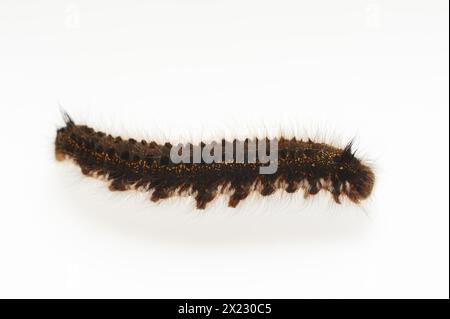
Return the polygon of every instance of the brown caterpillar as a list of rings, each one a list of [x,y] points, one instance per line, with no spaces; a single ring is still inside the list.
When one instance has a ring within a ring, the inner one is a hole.
[[[171,143],[160,145],[155,142],[139,141],[132,139],[126,140],[99,132],[85,125],[78,125],[65,113],[65,127],[58,129],[55,144],[56,159],[60,161],[68,157],[74,160],[81,168],[84,175],[102,177],[110,182],[110,191],[122,191],[133,189],[152,191],[151,200],[155,202],[177,194],[191,195],[195,197],[197,209],[204,209],[220,192],[229,194],[229,207],[235,207],[253,191],[257,191],[264,196],[271,195],[278,189],[282,189],[291,194],[300,189],[304,191],[305,198],[322,190],[329,191],[336,203],[341,203],[341,197],[345,196],[355,203],[365,199],[371,194],[374,185],[375,175],[369,166],[356,158],[350,142],[343,150],[323,143],[281,138],[278,142],[278,168],[275,173],[262,175],[258,169],[263,165],[259,160],[255,163],[231,161],[207,163],[203,160],[199,163],[175,163],[170,158]],[[244,151],[246,160],[249,155],[248,144],[250,140],[246,138]],[[239,141],[233,140],[233,146]],[[202,143],[200,147],[204,148],[206,144]]]

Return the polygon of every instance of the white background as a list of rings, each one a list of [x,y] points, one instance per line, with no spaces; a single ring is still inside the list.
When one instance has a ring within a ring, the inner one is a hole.
[[[289,298],[336,297],[449,297],[449,90],[448,1],[375,0],[317,1],[206,0],[124,1],[23,1],[3,0],[0,5],[0,120],[1,128],[0,297],[285,297]],[[55,162],[53,152],[55,129],[63,123],[58,110],[61,104],[77,121],[121,135],[174,141],[254,135],[276,134],[280,128],[285,134],[305,135],[340,144],[356,136],[359,156],[372,161],[378,176],[373,198],[360,207],[348,204],[337,206],[325,194],[308,201],[281,193],[265,199],[255,195],[234,209],[226,208],[226,198],[220,198],[206,211],[195,211],[192,198],[172,199],[157,205],[148,201],[148,194],[110,193],[102,182],[82,176],[74,164]]]

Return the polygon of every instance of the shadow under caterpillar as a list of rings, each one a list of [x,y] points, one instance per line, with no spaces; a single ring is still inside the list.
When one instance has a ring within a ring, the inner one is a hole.
[[[341,197],[345,196],[355,203],[368,198],[372,191],[375,180],[375,175],[370,167],[355,157],[351,142],[343,150],[324,143],[316,143],[310,140],[287,139],[282,137],[278,140],[278,168],[274,174],[259,174],[259,168],[264,164],[259,162],[253,163],[233,161],[189,163],[176,163],[171,160],[170,152],[173,146],[169,143],[159,144],[143,140],[139,142],[133,139],[126,140],[99,132],[85,125],[77,125],[68,115],[64,113],[65,127],[58,129],[55,144],[56,159],[60,161],[69,158],[73,159],[81,168],[83,174],[103,178],[110,182],[110,191],[123,191],[131,189],[137,189],[151,192],[151,200],[155,202],[176,195],[190,195],[195,197],[197,209],[203,209],[219,194],[224,193],[229,194],[229,207],[235,207],[254,190],[265,196],[271,195],[278,189],[283,189],[290,194],[303,189],[305,198],[322,190],[329,191],[336,203],[341,203]],[[244,142],[244,156],[248,157],[248,138]],[[201,147],[207,145],[201,142]]]

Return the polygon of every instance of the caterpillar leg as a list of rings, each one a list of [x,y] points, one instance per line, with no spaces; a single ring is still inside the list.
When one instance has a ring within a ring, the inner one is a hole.
[[[195,195],[196,205],[197,209],[205,209],[206,205],[213,200],[216,196],[216,191],[206,190],[198,190],[196,196]]]

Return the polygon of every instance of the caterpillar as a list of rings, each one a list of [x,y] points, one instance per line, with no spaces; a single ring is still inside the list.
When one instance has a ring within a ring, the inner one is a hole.
[[[143,190],[151,193],[150,199],[154,202],[176,195],[194,196],[197,209],[204,209],[218,194],[229,194],[229,207],[235,207],[254,190],[264,196],[270,195],[279,189],[292,193],[302,190],[306,199],[322,190],[329,192],[336,203],[340,204],[343,197],[347,197],[352,203],[359,203],[370,196],[375,182],[375,176],[370,166],[356,157],[350,141],[343,149],[328,144],[315,142],[310,139],[306,140],[289,139],[282,137],[277,140],[276,157],[277,164],[275,173],[261,174],[261,167],[267,167],[267,163],[260,159],[251,160],[252,156],[262,150],[267,156],[267,150],[264,146],[270,146],[269,140],[248,139],[241,141],[235,139],[230,142],[223,140],[213,145],[222,147],[221,153],[213,152],[218,161],[212,162],[203,158],[194,161],[194,145],[187,147],[192,152],[181,162],[173,157],[180,156],[180,150],[174,152],[175,146],[169,143],[159,144],[153,141],[126,139],[95,130],[89,126],[76,124],[68,114],[64,113],[65,126],[58,129],[55,142],[55,156],[58,161],[70,159],[80,166],[82,173],[87,176],[100,177],[109,182],[110,191]],[[223,149],[224,144],[235,146],[242,145],[243,154],[238,154],[236,146],[231,153],[226,153]],[[196,147],[201,152],[211,155],[211,144],[202,143]],[[251,149],[252,141],[256,147]]]

